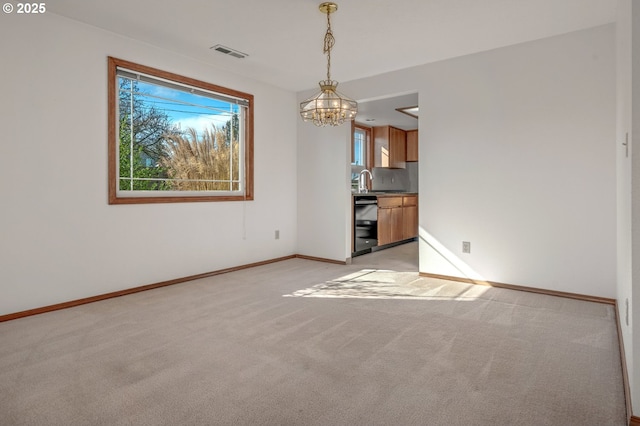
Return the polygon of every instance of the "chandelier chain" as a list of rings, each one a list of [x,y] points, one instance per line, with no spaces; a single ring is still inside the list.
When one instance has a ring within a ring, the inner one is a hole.
[[[323,51],[327,56],[327,80],[331,80],[330,72],[331,58],[331,50],[335,43],[335,39],[332,33],[330,18],[330,11],[327,11],[327,30],[324,39],[324,44]]]

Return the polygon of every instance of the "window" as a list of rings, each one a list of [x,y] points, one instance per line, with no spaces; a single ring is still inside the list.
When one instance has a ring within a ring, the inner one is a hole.
[[[176,202],[253,200],[253,96],[248,94],[118,59],[109,57],[109,204]]]
[[[371,170],[372,161],[371,157],[373,152],[371,148],[371,128],[362,126],[354,123],[352,130],[352,142],[351,151],[352,155],[351,162],[351,182],[352,190],[358,189],[358,181],[360,172],[364,169],[368,169]]]
[[[352,164],[366,167],[366,149],[367,133],[365,129],[357,127],[356,126],[354,130],[353,141],[353,155]]]

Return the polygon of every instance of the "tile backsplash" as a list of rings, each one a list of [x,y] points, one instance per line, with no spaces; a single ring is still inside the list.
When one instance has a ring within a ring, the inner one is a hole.
[[[418,162],[414,162],[410,163],[406,163],[406,169],[395,169],[379,167],[375,167],[372,171],[373,179],[372,184],[373,190],[385,191],[386,190],[399,190],[409,192],[418,192]]]
[[[393,191],[418,192],[418,162],[406,162],[406,169],[396,169],[380,167],[375,167],[371,170],[373,178],[372,183],[372,190],[377,191]],[[352,165],[352,189],[355,191],[358,187],[358,180],[359,172],[365,168],[361,166]]]

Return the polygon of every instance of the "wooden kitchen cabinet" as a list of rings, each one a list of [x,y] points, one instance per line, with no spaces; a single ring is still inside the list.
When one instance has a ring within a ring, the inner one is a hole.
[[[409,196],[403,196],[403,206],[402,210],[403,214],[403,221],[402,219],[403,226],[402,239],[408,239],[413,238],[418,236],[418,200],[416,195]]]
[[[374,167],[405,168],[406,158],[406,131],[391,126],[378,126],[373,128],[374,150]]]
[[[378,197],[378,245],[383,245],[402,240],[403,228],[403,217],[402,196],[396,197]]]
[[[407,196],[388,196],[378,197],[378,245],[384,245],[416,237],[418,234],[418,208],[416,195],[409,195]]]
[[[418,130],[406,131],[406,162],[414,162],[418,161]]]

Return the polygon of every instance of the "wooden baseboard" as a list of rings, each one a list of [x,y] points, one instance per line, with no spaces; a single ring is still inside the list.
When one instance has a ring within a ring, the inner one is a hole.
[[[632,416],[631,417],[629,421],[629,426],[640,426],[640,417]]]
[[[348,263],[345,261],[335,260],[326,258],[322,258],[318,257],[296,254],[295,257],[297,258],[316,261],[335,264],[345,265]]]
[[[341,261],[297,254],[286,256],[252,263],[189,276],[136,287],[85,298],[70,301],[42,307],[4,315],[0,315],[0,322],[8,321],[29,316],[50,312],[99,301],[163,287],[191,281],[231,272],[255,267],[290,259],[297,258],[345,265],[347,261]]]
[[[217,275],[295,258],[345,265],[347,261],[342,261],[298,254],[286,256],[257,262],[189,276],[165,281],[80,299],[75,300],[0,316],[0,322],[11,320],[81,305],[153,289]],[[482,281],[465,278],[419,272],[420,276],[456,281],[480,285],[544,294],[615,305],[617,301],[613,299],[548,290],[487,281]]]
[[[620,359],[622,371],[623,387],[627,419],[633,419],[630,388],[624,343],[619,311],[617,302],[614,307],[616,326],[618,338],[618,343],[620,354]],[[636,426],[640,426],[639,422]]]
[[[149,290],[162,287],[178,284],[222,274],[264,265],[298,257],[297,254],[257,262],[218,270],[165,281],[122,290],[56,304],[0,316],[0,322],[12,320],[25,317],[68,308],[81,305]]]
[[[481,285],[487,286],[535,293],[555,296],[593,302],[615,305],[616,301],[615,299],[565,292],[516,285],[487,281],[443,275],[420,272],[419,275],[425,277],[441,279],[462,282],[470,284]]]

